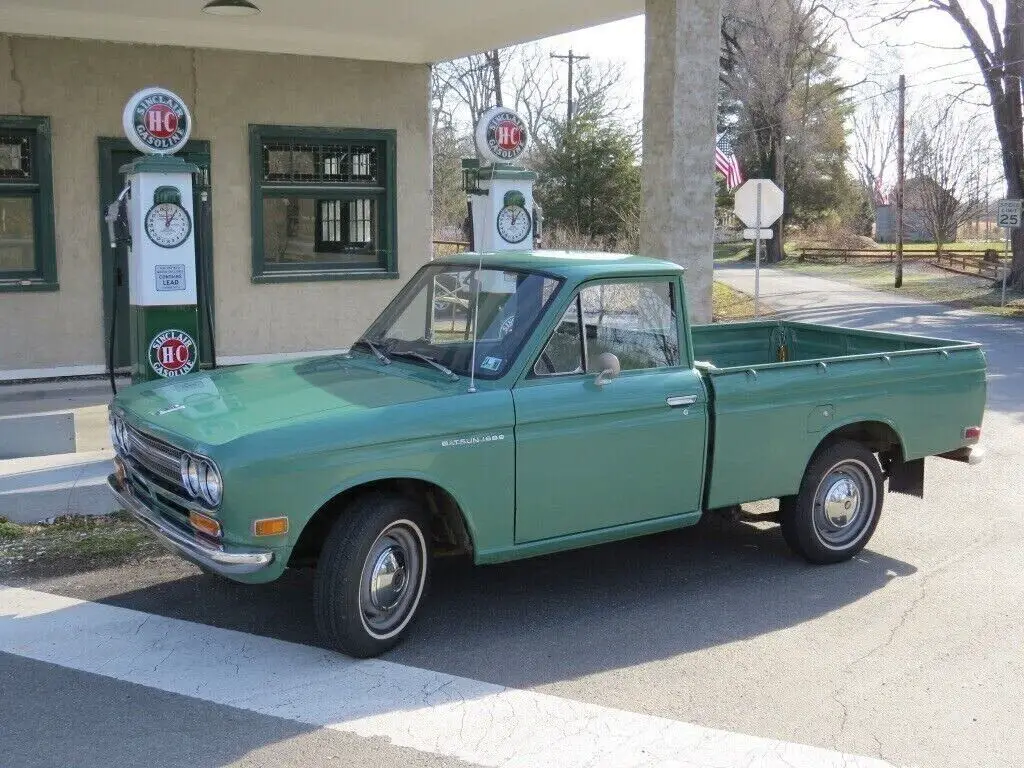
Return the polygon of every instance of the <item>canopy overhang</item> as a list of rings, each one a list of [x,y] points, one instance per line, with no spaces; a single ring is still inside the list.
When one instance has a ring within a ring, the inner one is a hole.
[[[481,2],[477,0],[374,0],[370,3],[339,0],[255,0],[262,13],[244,17],[215,16],[202,12],[206,0],[95,0],[84,5],[80,0],[0,0],[0,28],[4,33],[295,54],[414,63],[435,62],[514,43],[523,42],[637,15],[644,12],[644,0],[517,0],[513,2]]]

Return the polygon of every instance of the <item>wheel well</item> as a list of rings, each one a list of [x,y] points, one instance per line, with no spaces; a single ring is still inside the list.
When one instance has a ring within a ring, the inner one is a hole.
[[[395,478],[374,481],[345,490],[326,503],[312,516],[303,529],[294,548],[289,563],[290,567],[315,565],[324,541],[335,522],[356,500],[370,493],[396,493],[415,500],[430,513],[434,554],[464,554],[473,552],[472,540],[462,511],[455,499],[444,489],[432,483],[416,479]]]
[[[816,450],[815,455],[825,448],[841,440],[850,440],[860,443],[872,451],[879,454],[884,470],[888,471],[889,465],[903,462],[904,458],[903,446],[900,437],[892,427],[884,422],[867,421],[846,425],[835,430],[827,435],[821,442]]]

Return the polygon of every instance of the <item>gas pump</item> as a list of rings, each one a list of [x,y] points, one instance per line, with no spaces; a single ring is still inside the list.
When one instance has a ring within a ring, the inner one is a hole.
[[[127,138],[144,156],[121,169],[128,181],[117,200],[108,206],[106,216],[112,248],[125,243],[129,250],[128,267],[132,382],[182,376],[197,368],[199,360],[199,330],[192,176],[200,169],[172,155],[185,146],[191,130],[191,116],[185,103],[171,91],[156,87],[141,90],[130,98],[123,112],[123,125]],[[116,318],[116,305],[110,314]]]
[[[494,107],[483,114],[477,124],[474,135],[477,157],[462,160],[464,186],[469,198],[472,223],[473,249],[482,252],[532,250],[540,234],[539,208],[533,200],[533,186],[537,174],[515,165],[528,146],[528,131],[524,120],[512,110],[502,107]]]

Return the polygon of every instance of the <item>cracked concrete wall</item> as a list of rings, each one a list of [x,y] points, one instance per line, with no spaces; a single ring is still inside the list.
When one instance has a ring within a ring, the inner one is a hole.
[[[643,159],[643,219],[641,231],[641,253],[675,262],[687,268],[686,285],[690,318],[695,322],[711,322],[715,188],[713,166],[717,102],[721,0],[647,0]]]
[[[142,87],[157,84],[173,89],[188,102],[194,117],[193,138],[211,142],[214,219],[214,267],[218,356],[230,356],[346,347],[399,288],[402,280],[360,280],[258,285],[251,282],[251,256],[248,127],[250,123],[397,129],[399,268],[404,279],[430,258],[431,196],[427,66],[325,58],[0,35],[0,114],[47,116],[51,118],[58,292],[0,293],[0,371],[103,364],[106,334],[103,321],[97,137],[122,137],[121,116],[127,97]]]

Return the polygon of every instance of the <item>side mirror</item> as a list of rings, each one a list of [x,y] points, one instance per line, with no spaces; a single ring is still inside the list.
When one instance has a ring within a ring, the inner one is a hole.
[[[601,372],[595,377],[595,386],[602,387],[609,383],[619,375],[621,371],[620,361],[615,354],[605,352],[598,357],[598,366]]]

